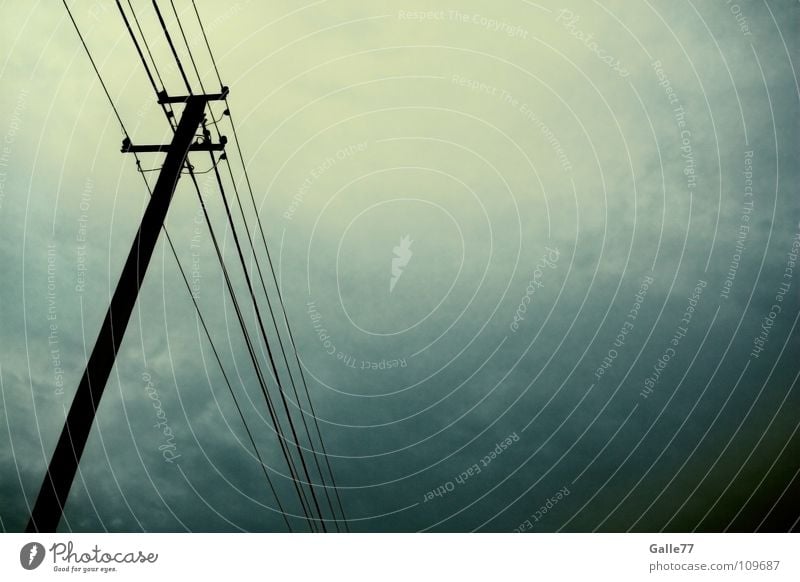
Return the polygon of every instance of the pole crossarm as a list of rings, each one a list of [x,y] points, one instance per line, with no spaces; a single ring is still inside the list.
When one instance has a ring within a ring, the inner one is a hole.
[[[133,145],[129,139],[125,138],[122,143],[121,153],[143,153],[168,152],[172,144],[162,145]],[[204,141],[197,141],[190,144],[188,151],[192,152],[197,151],[224,151],[228,139],[224,136],[220,136],[220,143],[215,143]]]
[[[189,100],[192,96],[170,96],[164,91],[158,91],[157,95],[159,104],[184,103]],[[228,97],[229,89],[227,86],[223,86],[221,92],[216,94],[208,94],[201,96],[208,101],[217,100],[224,100]]]

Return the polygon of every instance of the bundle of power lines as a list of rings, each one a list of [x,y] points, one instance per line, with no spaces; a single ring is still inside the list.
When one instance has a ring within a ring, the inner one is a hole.
[[[289,516],[306,522],[305,528],[312,532],[349,531],[341,500],[282,299],[277,278],[256,204],[252,187],[228,101],[224,98],[225,111],[220,119],[203,120],[201,140],[210,141],[213,132],[222,144],[226,141],[218,125],[224,117],[229,120],[248,195],[246,203],[251,205],[257,231],[266,259],[266,268],[261,264],[251,230],[229,158],[224,152],[217,155],[209,149],[211,167],[206,171],[214,174],[247,288],[247,298],[252,304],[258,330],[266,350],[264,362],[256,354],[256,345],[246,324],[242,304],[236,292],[197,180],[197,173],[186,158],[184,173],[189,176],[196,192],[221,270],[268,413],[271,425],[276,435],[302,515],[291,513],[282,502],[269,473],[282,474],[265,463],[246,420],[228,375],[166,226],[162,226],[168,244],[195,309],[205,336],[210,346],[276,505],[273,510],[279,512],[288,530],[294,531]],[[159,98],[167,94],[166,87],[137,14],[129,0],[126,8],[117,0],[117,7],[173,133],[178,126],[171,102]],[[188,94],[194,95],[192,84],[176,48],[175,42],[157,0],[152,0],[152,6]],[[62,1],[120,125],[126,142],[131,143],[125,125],[66,1]],[[174,0],[169,0],[172,15],[202,95],[206,91]],[[222,94],[226,94],[215,58],[194,0],[190,0]],[[225,188],[226,180],[232,186],[237,210],[246,236],[240,238]],[[293,418],[286,392],[286,378],[301,419],[299,423]],[[248,245],[255,268],[248,268],[241,239]],[[138,154],[134,153],[137,167],[151,196],[152,190],[144,174]],[[263,313],[253,279],[262,291],[269,318]],[[300,393],[308,404],[308,413],[303,408]],[[227,169],[225,181],[220,171],[220,165]],[[267,329],[275,331],[273,339],[268,338]],[[268,290],[266,279],[271,279],[272,294]],[[282,362],[284,374],[278,373]]]

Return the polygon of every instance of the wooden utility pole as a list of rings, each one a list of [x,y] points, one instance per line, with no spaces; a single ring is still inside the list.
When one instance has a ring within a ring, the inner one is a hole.
[[[195,141],[208,101],[224,99],[227,95],[227,87],[222,93],[214,95],[194,95],[182,97],[169,97],[163,92],[159,94],[159,103],[185,103],[184,109],[171,143],[165,146],[133,146],[126,137],[122,148],[122,152],[166,152],[165,159],[121,275],[92,352],[71,405],[27,526],[26,532],[55,532],[58,525],[99,405],[157,241],[164,222],[178,181],[189,151],[223,150],[225,143],[224,137],[219,144]]]

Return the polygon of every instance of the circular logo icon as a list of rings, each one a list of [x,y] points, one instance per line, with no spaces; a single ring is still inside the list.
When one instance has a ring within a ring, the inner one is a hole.
[[[41,565],[45,557],[45,549],[43,545],[37,542],[29,542],[23,546],[20,552],[20,562],[23,568],[27,570],[32,570]]]

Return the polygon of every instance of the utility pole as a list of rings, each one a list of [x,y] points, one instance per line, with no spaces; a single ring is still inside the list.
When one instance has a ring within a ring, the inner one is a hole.
[[[184,109],[170,145],[162,146],[133,146],[127,138],[123,143],[122,152],[166,152],[165,159],[122,272],[92,352],[71,405],[26,529],[27,532],[55,532],[60,520],[103,393],[121,343],[183,167],[190,151],[205,151],[224,150],[225,140],[222,136],[218,145],[208,141],[194,142],[209,100],[225,100],[229,89],[223,88],[221,94],[169,97],[164,91],[158,94],[160,105],[184,103]]]

